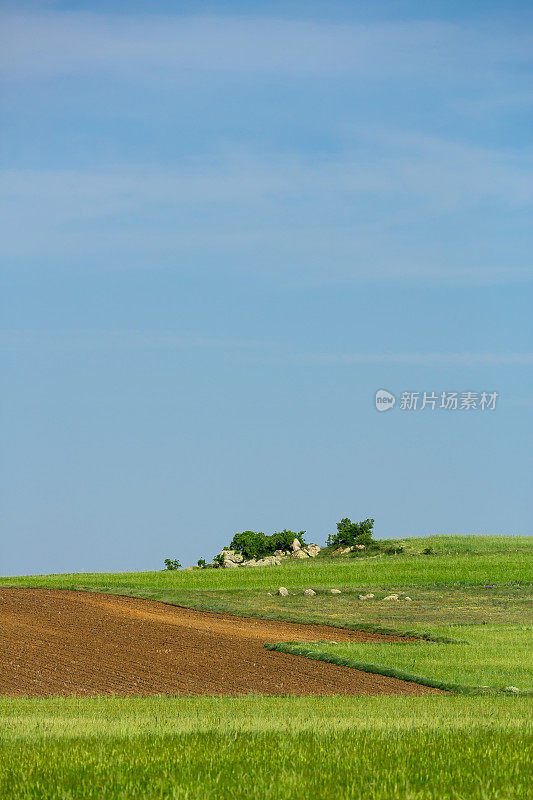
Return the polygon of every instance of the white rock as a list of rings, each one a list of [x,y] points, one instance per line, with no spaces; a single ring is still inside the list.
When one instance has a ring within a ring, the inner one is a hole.
[[[304,595],[309,596],[315,596],[316,594],[316,592],[314,590],[310,589],[306,589],[303,593]]]
[[[505,693],[506,692],[516,694],[520,694],[521,692],[521,690],[517,687],[512,686],[508,686],[504,688]]]
[[[267,595],[267,596],[272,597],[272,593],[268,592]]]
[[[313,558],[317,556],[321,549],[318,545],[314,544],[309,544],[304,550],[309,556]]]
[[[292,556],[292,558],[303,559],[309,558],[309,556],[304,550],[300,549],[293,551]]]
[[[222,568],[226,569],[231,568],[238,568],[238,564],[230,560],[225,560],[222,565]]]
[[[244,559],[242,554],[235,552],[237,551],[226,549],[228,550],[223,550],[218,554],[216,558],[221,558],[224,562],[229,561],[236,563],[234,564],[242,563]]]
[[[273,556],[269,556],[264,558],[257,561],[255,566],[266,566],[279,565],[281,562],[281,558]]]
[[[298,550],[301,549],[301,544],[297,538],[295,538],[292,543],[291,545],[291,549],[293,552]]]
[[[396,594],[391,594],[391,595],[384,597],[383,600],[388,601],[397,601],[399,600],[399,596]]]
[[[341,590],[335,589],[337,588],[334,588],[330,589],[330,594],[335,595],[341,594]]]
[[[290,594],[289,593],[286,587],[279,587],[278,592],[277,590],[277,595],[282,596],[287,596]]]
[[[361,600],[365,600],[374,598],[375,595],[371,593],[369,593],[365,595],[359,595],[359,599]]]
[[[406,596],[403,598],[406,602],[407,601],[411,602],[412,600],[413,599],[408,596]]]
[[[353,549],[358,550],[362,550],[366,549],[366,545],[362,544],[356,544]]]

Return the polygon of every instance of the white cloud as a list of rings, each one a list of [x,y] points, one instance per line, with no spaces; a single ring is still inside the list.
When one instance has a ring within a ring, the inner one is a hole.
[[[293,75],[344,74],[380,77],[438,79],[469,81],[476,74],[483,74],[496,65],[531,57],[533,38],[527,31],[481,30],[475,25],[423,21],[417,22],[340,23],[219,16],[195,17],[51,11],[47,13],[4,13],[2,23],[4,39],[0,68],[11,78],[44,78],[62,75],[95,73],[120,76],[129,80],[194,80],[198,72],[208,70],[218,76],[238,72],[245,78],[256,72],[279,73]]]
[[[238,153],[222,158],[194,159],[177,167],[135,166],[106,170],[10,170],[3,173],[4,255],[8,268],[23,264],[80,263],[101,269],[135,267],[261,272],[291,280],[311,282],[398,279],[483,283],[527,279],[532,273],[527,247],[527,209],[533,194],[533,159],[529,153],[506,153],[420,137],[372,136],[372,151],[361,136],[358,147],[332,158],[312,158],[297,154],[287,155]]]

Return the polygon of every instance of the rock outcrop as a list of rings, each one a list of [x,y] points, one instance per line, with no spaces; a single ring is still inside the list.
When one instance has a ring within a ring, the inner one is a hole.
[[[310,557],[307,552],[301,549],[296,549],[298,550],[294,550],[292,554],[292,558],[302,559],[306,559]]]
[[[292,543],[291,546],[291,550],[294,552],[300,549],[301,549],[301,544],[297,538],[295,538]]]
[[[275,566],[279,565],[284,560],[291,558],[303,559],[310,558],[314,558],[320,553],[321,549],[317,544],[312,544],[302,547],[299,540],[295,538],[289,550],[284,550],[278,549],[271,555],[258,559],[244,559],[242,554],[228,548],[223,549],[207,567],[221,567],[227,569],[232,569],[236,567]]]

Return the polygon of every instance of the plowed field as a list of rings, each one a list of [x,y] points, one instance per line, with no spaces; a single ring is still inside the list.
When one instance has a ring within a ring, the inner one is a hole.
[[[263,694],[273,695],[394,694],[438,694],[438,690],[408,682],[290,655],[265,650],[262,645],[268,641],[357,641],[396,640],[392,637],[315,625],[303,625],[201,612],[147,600],[78,591],[0,588],[0,694],[14,696],[83,696],[104,695],[141,696],[161,694],[174,695],[224,695]]]

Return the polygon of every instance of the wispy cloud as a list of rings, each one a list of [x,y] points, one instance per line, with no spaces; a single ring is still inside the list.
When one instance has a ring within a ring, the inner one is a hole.
[[[533,352],[392,352],[297,352],[287,346],[251,339],[197,336],[170,330],[108,329],[51,331],[23,329],[0,330],[0,348],[5,352],[29,353],[34,352],[113,352],[126,350],[139,351],[211,351],[215,353],[229,353],[249,361],[289,364],[314,367],[341,366],[377,366],[469,367],[528,366],[533,364]]]
[[[76,353],[99,352],[118,352],[126,350],[140,351],[144,350],[187,351],[203,350],[226,351],[249,351],[263,345],[253,340],[244,340],[225,337],[215,337],[197,336],[166,330],[140,330],[136,329],[122,330],[113,329],[67,330],[3,329],[0,333],[0,348],[5,352],[27,353],[38,352],[69,352]]]
[[[455,134],[431,136],[433,111],[421,107],[440,92],[446,103],[489,103],[504,96],[528,97],[525,79],[533,50],[531,33],[515,26],[472,22],[325,22],[245,17],[94,13],[51,10],[4,14],[0,70],[7,81],[16,123],[26,133],[20,149],[16,134],[9,137],[14,164],[41,164],[31,169],[14,168],[3,172],[3,252],[6,269],[145,269],[265,275],[294,285],[399,280],[478,285],[529,280],[533,274],[530,211],[533,195],[533,150],[525,147],[488,145],[481,137]],[[292,97],[272,99],[272,77],[298,92],[305,85],[298,133],[280,132],[275,112],[291,117]],[[259,114],[237,92],[235,105],[211,107],[214,97],[224,97],[219,80],[249,83]],[[54,109],[44,108],[50,135],[36,146],[31,123],[44,101],[40,81],[46,80]],[[148,163],[169,120],[176,147],[163,146],[159,162]],[[341,84],[350,88],[333,106],[332,120],[318,109]],[[188,110],[189,139],[180,140],[182,111],[177,96]],[[197,115],[208,131],[196,146]],[[150,130],[138,136],[130,115]],[[308,146],[307,140],[331,142],[329,146]],[[193,86],[180,94],[173,81]],[[125,163],[127,149],[140,163]],[[195,102],[202,94],[204,106],[198,115]],[[399,92],[403,100],[398,109],[391,100]],[[121,79],[143,91],[125,89]],[[418,119],[420,131],[406,129]]]
[[[299,363],[317,366],[340,365],[371,365],[441,367],[525,366],[533,364],[533,352],[520,353],[514,352],[501,353],[491,352],[408,352],[400,353],[389,352],[385,353],[317,353],[296,355],[292,358]]]
[[[528,208],[533,198],[533,155],[527,152],[499,151],[420,136],[373,134],[371,147],[364,131],[354,148],[330,157],[310,157],[300,154],[236,153],[222,157],[194,158],[178,166],[124,166],[111,169],[8,170],[3,173],[4,254],[8,267],[26,263],[59,264],[79,260],[96,268],[167,268],[215,272],[220,269],[264,273],[290,280],[313,282],[400,279],[477,283],[523,280],[530,277]],[[491,219],[497,234],[493,239]]]
[[[478,25],[458,25],[447,22],[424,22],[338,23],[220,16],[194,17],[49,11],[44,13],[4,13],[2,23],[5,38],[1,66],[12,78],[38,78],[95,72],[110,74],[129,80],[193,80],[204,70],[215,71],[218,77],[238,72],[244,77],[257,72],[297,75],[344,74],[402,78],[419,75],[422,66],[425,79],[459,78],[464,82],[494,66],[531,57],[533,38],[527,31],[479,30]]]

